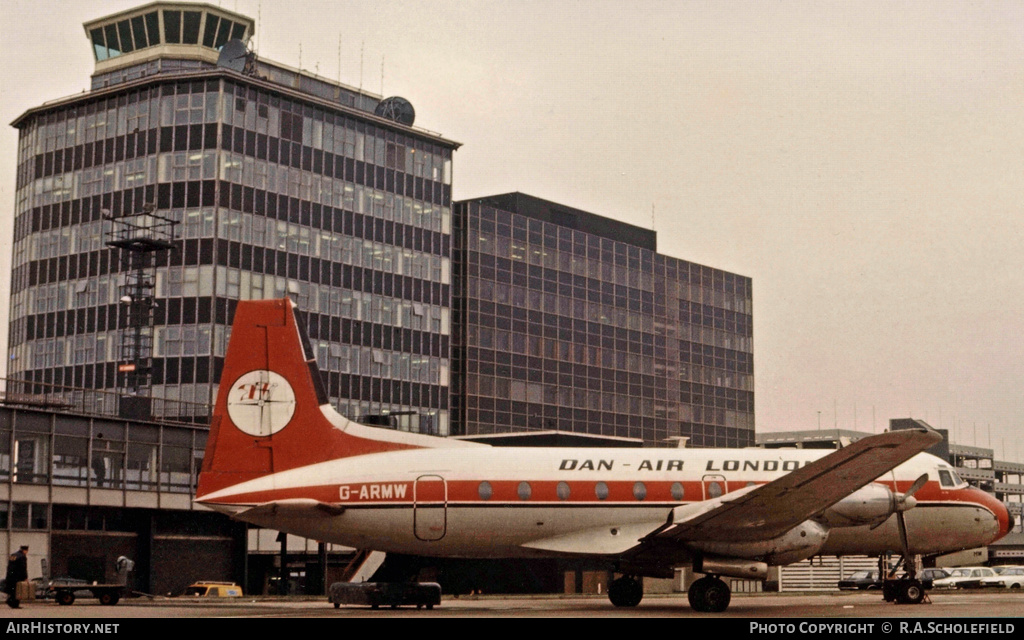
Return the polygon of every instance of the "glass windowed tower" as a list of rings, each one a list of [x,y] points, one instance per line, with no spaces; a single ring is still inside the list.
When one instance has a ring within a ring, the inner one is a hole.
[[[23,391],[89,410],[115,411],[122,378],[120,293],[127,277],[117,249],[105,245],[113,220],[149,209],[176,222],[175,249],[158,258],[154,296],[151,387],[153,415],[203,418],[214,396],[236,300],[292,296],[308,316],[309,331],[333,401],[350,417],[390,414],[393,427],[444,434],[449,431],[450,250],[452,153],[459,145],[381,111],[381,97],[243,53],[245,61],[224,60],[225,46],[251,37],[255,26],[250,18],[206,4],[157,2],[84,24],[96,62],[91,91],[29,109],[12,124],[19,130],[8,376],[26,382]]]

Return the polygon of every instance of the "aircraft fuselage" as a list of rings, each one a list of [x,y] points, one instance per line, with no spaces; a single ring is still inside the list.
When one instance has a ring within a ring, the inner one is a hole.
[[[420,449],[372,454],[323,462],[265,476],[204,496],[203,503],[252,523],[327,542],[396,553],[458,557],[532,557],[552,555],[550,549],[529,547],[531,543],[607,526],[636,537],[663,524],[668,513],[681,504],[700,502],[755,484],[763,484],[799,468],[827,452],[817,450],[775,449],[625,449],[495,448],[483,447],[467,449]],[[950,467],[934,455],[920,454],[878,480],[895,491],[905,491],[921,473],[929,473],[929,481],[915,494],[919,504],[907,513],[911,547],[916,554],[979,546],[994,538],[1000,525],[994,498],[965,484],[942,486],[937,470]],[[897,527],[892,520],[880,526],[832,527],[821,553],[832,555],[877,554],[900,549]],[[246,512],[254,505],[310,500],[336,507],[335,513],[319,518],[289,515],[288,510]]]

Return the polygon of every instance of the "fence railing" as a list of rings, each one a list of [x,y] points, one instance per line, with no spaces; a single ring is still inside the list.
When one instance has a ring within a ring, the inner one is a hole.
[[[12,406],[43,409],[109,417],[127,417],[188,424],[207,423],[212,411],[212,405],[208,404],[161,398],[142,397],[115,390],[100,390],[50,384],[13,378],[0,378],[0,404]]]

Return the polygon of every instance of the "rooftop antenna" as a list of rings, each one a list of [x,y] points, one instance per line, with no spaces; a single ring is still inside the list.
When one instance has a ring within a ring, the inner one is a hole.
[[[302,69],[302,46],[300,41],[299,46],[299,47],[298,67],[301,72]]]
[[[342,40],[342,36],[339,31],[338,42],[338,51],[337,56],[338,60],[337,71],[338,74],[337,79],[338,84],[341,84],[341,68]]]
[[[360,76],[359,89],[360,95],[362,92],[363,83],[364,61],[364,51],[365,41],[362,41],[360,51]]]
[[[232,39],[225,43],[218,58],[217,66],[231,69],[237,72],[249,75],[253,74],[255,55],[250,52],[245,43],[237,39]]]
[[[415,110],[409,101],[399,96],[394,96],[382,100],[377,106],[374,111],[375,115],[389,119],[407,126],[412,126],[415,119]]]
[[[254,42],[253,47],[253,52],[258,58],[258,52],[261,39],[256,36],[261,23],[262,0],[258,4],[257,20],[250,41]]]
[[[384,95],[384,75],[385,61],[385,57],[386,56],[382,55],[381,70],[381,86],[380,95]]]

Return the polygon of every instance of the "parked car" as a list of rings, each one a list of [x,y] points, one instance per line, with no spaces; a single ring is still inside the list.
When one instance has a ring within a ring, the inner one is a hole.
[[[984,578],[981,581],[981,587],[991,587],[1015,589],[1021,589],[1024,585],[1024,567],[1018,566],[1009,566],[1005,567],[994,568],[998,571],[997,576]]]
[[[877,589],[881,588],[881,581],[877,570],[862,570],[853,573],[838,582],[838,588],[841,590],[858,590]]]
[[[994,577],[998,576],[993,569],[986,567],[960,567],[951,569],[949,577],[938,579],[933,581],[933,588],[940,589],[977,588],[981,586],[981,579]]]
[[[934,581],[940,579],[949,577],[949,571],[941,568],[929,568],[927,569],[923,569],[918,576],[926,590],[934,588]]]
[[[187,587],[184,593],[185,596],[214,597],[240,597],[243,595],[242,588],[235,583],[230,582],[212,581],[199,581]]]

